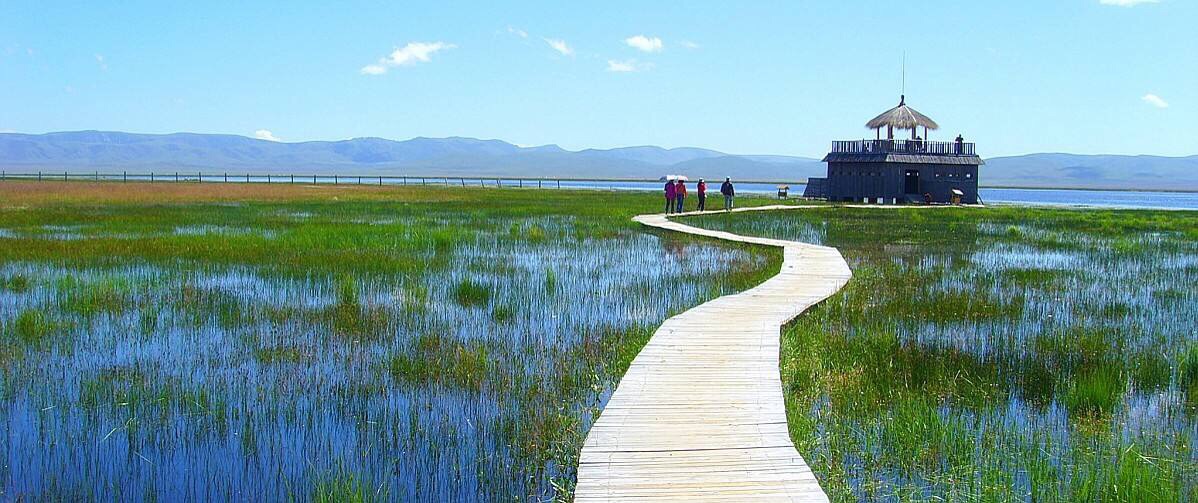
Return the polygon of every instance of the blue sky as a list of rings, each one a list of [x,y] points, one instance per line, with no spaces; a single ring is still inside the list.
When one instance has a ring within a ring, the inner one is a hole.
[[[0,130],[26,132],[94,129],[157,133],[184,131],[272,136],[287,141],[361,137],[464,136],[501,139],[524,145],[557,144],[570,149],[634,145],[699,146],[730,152],[820,156],[831,140],[868,136],[864,122],[898,102],[901,60],[907,52],[907,101],[943,126],[932,138],[947,140],[962,132],[987,156],[1045,152],[1198,155],[1198,135],[1190,118],[1198,115],[1198,1],[1103,0],[891,2],[593,2],[284,2],[71,2],[6,0],[0,8]]]

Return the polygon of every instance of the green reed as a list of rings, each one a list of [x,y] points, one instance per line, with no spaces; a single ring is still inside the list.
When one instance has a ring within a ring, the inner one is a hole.
[[[1194,460],[1195,404],[1198,354],[1191,320],[1198,312],[1191,286],[1198,277],[1198,216],[1189,212],[1065,210],[1004,207],[979,210],[945,208],[894,210],[827,208],[687,219],[697,225],[740,233],[804,240],[839,247],[855,272],[843,291],[799,317],[783,334],[781,368],[792,437],[834,500],[909,499],[1028,501],[1173,501],[1198,497],[1198,465]]]
[[[51,440],[39,459],[56,468],[116,463],[123,468],[81,481],[46,477],[0,480],[5,490],[31,498],[86,499],[97,492],[163,499],[173,495],[159,480],[174,474],[209,499],[569,499],[579,450],[604,398],[664,317],[719,295],[753,286],[776,271],[781,257],[772,250],[642,231],[629,217],[657,209],[656,197],[636,193],[431,188],[362,194],[349,188],[335,200],[299,197],[285,201],[118,203],[52,203],[0,210],[0,301],[16,309],[0,311],[0,394],[7,410],[37,416],[36,428],[13,430],[13,443]],[[221,475],[232,466],[255,474],[252,480]]]

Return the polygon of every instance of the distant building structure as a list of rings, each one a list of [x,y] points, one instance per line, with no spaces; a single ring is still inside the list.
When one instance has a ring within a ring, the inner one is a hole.
[[[831,150],[822,160],[827,163],[827,178],[810,178],[803,196],[841,202],[860,202],[880,204],[927,203],[953,203],[978,204],[978,167],[984,163],[976,153],[974,143],[966,143],[960,135],[952,142],[928,141],[928,131],[940,129],[934,120],[908,106],[903,95],[898,105],[867,122],[866,127],[876,131],[876,138],[833,142]],[[910,130],[910,139],[894,139],[894,131]],[[888,132],[885,139],[880,136],[883,128]],[[917,134],[922,126],[922,137]]]

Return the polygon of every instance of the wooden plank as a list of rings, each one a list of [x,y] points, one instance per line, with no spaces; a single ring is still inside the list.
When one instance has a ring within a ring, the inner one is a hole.
[[[637,356],[589,433],[580,457],[575,501],[828,501],[825,492],[789,438],[779,368],[780,326],[840,289],[852,274],[837,249],[795,242],[744,236],[686,226],[660,214],[638,216],[633,220],[651,227],[733,241],[783,247],[784,260],[780,273],[750,290],[710,301],[665,321]],[[733,211],[754,211],[795,208],[792,206],[737,209]]]

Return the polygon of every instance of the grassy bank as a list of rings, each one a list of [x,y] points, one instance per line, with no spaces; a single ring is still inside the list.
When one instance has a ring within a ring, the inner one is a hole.
[[[0,480],[5,497],[36,499],[145,499],[494,500],[569,497],[583,435],[632,358],[662,319],[708,299],[756,284],[778,269],[777,252],[641,231],[628,217],[659,208],[659,198],[641,193],[473,188],[0,182],[0,413],[7,423],[7,453]]]
[[[1177,501],[1198,498],[1198,465],[1194,448],[1198,435],[1198,337],[1193,322],[1198,312],[1193,286],[1198,277],[1198,214],[1181,212],[1052,210],[1009,207],[983,210],[950,208],[890,210],[831,208],[686,219],[688,223],[739,233],[800,240],[839,247],[855,273],[845,290],[796,320],[783,334],[782,367],[792,437],[834,499],[1100,501]]]

